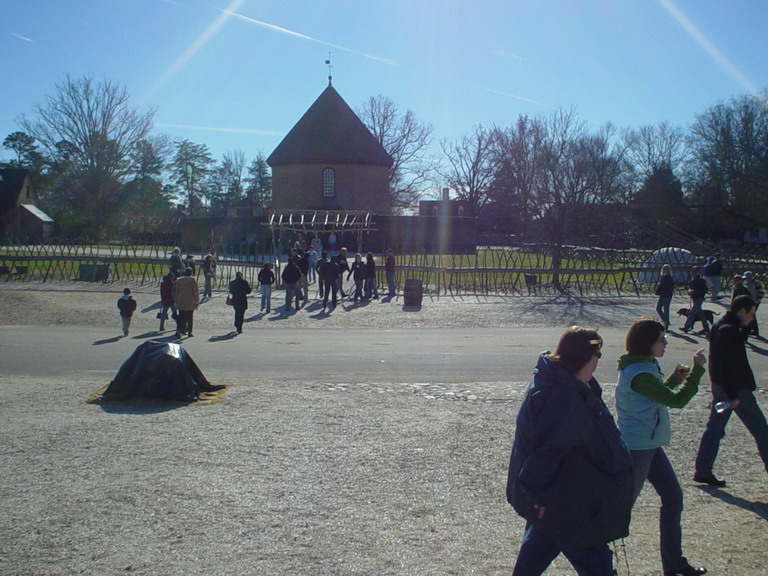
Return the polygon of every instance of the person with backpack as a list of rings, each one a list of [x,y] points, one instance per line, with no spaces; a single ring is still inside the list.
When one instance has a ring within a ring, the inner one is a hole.
[[[124,336],[128,336],[131,322],[132,316],[137,307],[137,302],[132,298],[130,289],[126,287],[123,291],[123,296],[117,300],[117,304],[122,322],[122,328]]]

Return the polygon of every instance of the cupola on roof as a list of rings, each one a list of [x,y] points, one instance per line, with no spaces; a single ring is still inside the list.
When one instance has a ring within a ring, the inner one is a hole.
[[[271,166],[294,164],[353,164],[391,166],[393,162],[391,157],[333,87],[329,85],[320,95],[267,159],[267,163]]]

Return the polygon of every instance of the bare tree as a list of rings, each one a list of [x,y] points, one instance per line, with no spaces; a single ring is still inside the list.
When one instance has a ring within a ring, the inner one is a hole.
[[[498,155],[495,148],[495,132],[477,125],[472,135],[462,137],[459,141],[450,142],[446,140],[441,141],[441,148],[448,164],[440,173],[447,185],[455,190],[459,198],[469,202],[474,209],[474,214],[479,214],[481,209],[488,200],[490,189],[498,170]]]
[[[690,131],[690,143],[693,159],[692,165],[694,181],[698,189],[711,191],[709,197],[717,199],[723,207],[740,215],[763,214],[768,208],[768,111],[765,104],[768,92],[764,91],[760,94],[739,97],[712,107],[697,117]]]
[[[533,218],[535,204],[533,200],[536,181],[540,161],[539,157],[543,149],[544,127],[541,121],[522,114],[515,124],[506,129],[494,127],[494,137],[497,171],[488,192],[489,202],[484,214],[485,218],[497,232],[508,234],[522,230]]]
[[[655,126],[650,124],[636,129],[629,129],[624,131],[623,136],[626,148],[628,165],[633,175],[633,187],[636,188],[654,174],[663,169],[669,169],[674,173],[678,173],[687,157],[686,134],[682,128],[672,126],[665,121]]]
[[[21,128],[38,142],[53,159],[59,157],[64,148],[67,152],[67,172],[58,174],[61,183],[69,188],[58,196],[71,204],[64,209],[69,210],[73,232],[96,235],[114,230],[122,198],[120,191],[121,185],[132,170],[131,154],[139,143],[147,137],[153,125],[154,111],[140,113],[129,105],[129,94],[125,88],[106,80],[98,83],[88,76],[75,81],[68,76],[63,82],[56,85],[56,93],[34,107],[35,118],[23,116],[17,121]]]
[[[390,194],[396,211],[413,205],[417,200],[432,184],[436,166],[436,161],[427,154],[431,143],[432,127],[418,120],[410,109],[401,114],[397,105],[389,98],[379,95],[367,100],[362,108],[356,111],[362,122],[366,125],[373,135],[394,160],[389,172]]]

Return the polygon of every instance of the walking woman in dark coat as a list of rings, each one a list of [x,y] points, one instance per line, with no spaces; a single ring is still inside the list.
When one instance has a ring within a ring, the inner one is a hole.
[[[507,499],[527,522],[513,576],[539,576],[561,552],[565,555],[579,575],[613,576],[612,555],[607,543],[628,535],[633,485],[632,460],[611,414],[601,399],[601,388],[593,376],[601,355],[602,340],[595,330],[574,326],[563,332],[554,355],[546,351],[539,356],[533,379],[526,392],[517,419],[507,487]]]
[[[230,282],[229,289],[234,310],[234,325],[238,333],[242,333],[245,312],[248,307],[247,295],[251,293],[252,289],[248,282],[243,279],[242,272],[237,271],[235,279]]]
[[[655,293],[658,297],[656,311],[660,318],[665,330],[668,330],[670,322],[670,307],[674,292],[674,280],[671,272],[671,268],[669,264],[664,264],[661,269],[659,282],[656,287]]]

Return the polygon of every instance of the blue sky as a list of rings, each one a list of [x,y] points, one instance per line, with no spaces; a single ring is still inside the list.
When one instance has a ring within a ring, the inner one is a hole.
[[[708,107],[733,96],[758,91],[768,86],[768,7],[764,0],[367,0],[73,0],[0,0],[0,45],[5,79],[0,92],[0,139],[19,128],[14,120],[50,95],[65,76],[105,78],[127,87],[138,109],[156,108],[155,132],[207,145],[218,160],[226,150],[242,150],[250,161],[258,152],[269,154],[326,86],[329,69],[324,64],[331,54],[333,85],[352,108],[359,108],[368,97],[382,94],[433,126],[435,139],[458,139],[478,125],[509,125],[521,114],[544,114],[559,107],[574,107],[582,119],[597,127],[609,121],[620,128],[667,122],[684,127]]]

